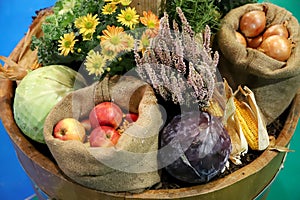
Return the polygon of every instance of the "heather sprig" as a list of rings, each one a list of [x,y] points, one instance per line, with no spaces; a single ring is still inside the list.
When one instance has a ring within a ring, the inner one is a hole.
[[[215,75],[219,57],[216,51],[212,57],[212,51],[210,47],[210,29],[207,25],[203,34],[202,44],[200,43],[181,9],[177,7],[177,12],[181,21],[182,26],[180,31],[177,22],[173,21],[173,31],[171,29],[167,12],[161,19],[157,37],[153,38],[149,47],[142,56],[138,52],[136,47],[135,50],[135,58],[137,65],[137,71],[140,76],[151,84],[158,94],[160,94],[165,100],[170,99],[176,104],[187,105],[191,102],[196,101],[200,107],[205,107],[209,105],[209,101],[212,97],[215,85]]]

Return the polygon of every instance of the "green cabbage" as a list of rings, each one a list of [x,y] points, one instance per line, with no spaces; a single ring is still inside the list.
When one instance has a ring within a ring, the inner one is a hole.
[[[16,89],[13,108],[14,108],[14,116],[16,123],[23,133],[34,140],[41,143],[45,143],[43,135],[43,125],[46,117],[52,108],[65,96],[72,91],[85,87],[86,83],[83,77],[77,72],[68,67],[60,65],[52,65],[37,69],[29,73],[25,76]]]

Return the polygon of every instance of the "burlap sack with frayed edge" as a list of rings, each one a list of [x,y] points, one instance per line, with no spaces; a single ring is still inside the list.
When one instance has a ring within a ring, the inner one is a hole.
[[[139,192],[144,189],[152,186],[160,181],[160,177],[157,170],[157,161],[158,139],[159,130],[163,123],[155,95],[151,87],[145,83],[133,77],[124,77],[119,78],[115,77],[109,80],[105,79],[88,87],[76,91],[68,95],[53,108],[47,117],[44,126],[44,134],[45,140],[53,156],[61,170],[70,178],[76,182],[93,189],[112,192],[125,191]],[[88,143],[82,143],[78,141],[63,141],[53,137],[53,129],[56,123],[63,118],[72,117],[76,119],[81,119],[87,117],[92,108],[97,104],[101,102],[111,100],[123,108],[140,114],[138,120],[125,130],[115,147],[89,147]]]
[[[216,39],[217,46],[220,56],[219,69],[223,77],[225,77],[232,88],[235,89],[240,85],[246,85],[254,92],[257,102],[265,118],[267,124],[273,122],[288,106],[291,102],[300,86],[300,29],[297,19],[289,12],[285,9],[269,3],[264,3],[260,4],[248,4],[237,8],[230,11],[223,19],[220,30],[217,34]],[[239,21],[241,16],[248,11],[257,10],[263,10],[266,9],[267,27],[274,24],[282,23],[285,21],[289,22],[287,26],[291,39],[295,45],[292,51],[290,58],[285,62],[281,62],[274,59],[257,50],[244,47],[237,42],[234,31],[239,29]]]

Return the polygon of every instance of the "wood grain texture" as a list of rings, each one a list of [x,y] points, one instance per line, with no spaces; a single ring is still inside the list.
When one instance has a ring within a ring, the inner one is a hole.
[[[142,12],[145,11],[151,10],[153,12],[158,15],[161,13],[161,9],[160,8],[165,4],[166,0],[133,0],[131,4],[130,4],[131,6],[136,8],[137,12],[141,15],[142,15]]]

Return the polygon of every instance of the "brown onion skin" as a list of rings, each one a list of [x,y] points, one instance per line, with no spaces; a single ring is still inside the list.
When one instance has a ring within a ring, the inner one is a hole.
[[[263,35],[263,39],[265,39],[270,36],[275,35],[283,36],[283,37],[287,38],[289,37],[289,33],[288,30],[284,24],[275,24],[271,26],[266,29]]]
[[[259,50],[263,52],[267,55],[279,61],[286,61],[290,57],[292,49],[292,43],[286,38],[282,36],[277,35],[273,35],[271,36],[270,36],[264,40],[258,49]]]
[[[242,33],[247,37],[255,37],[257,36],[264,31],[266,24],[266,16],[264,11],[254,10],[246,13],[242,16],[239,23],[239,27]]]
[[[235,30],[235,35],[238,42],[245,47],[247,47],[247,42],[244,36],[240,33],[236,31]]]
[[[252,38],[247,38],[247,45],[248,47],[256,49],[257,48],[260,46],[263,40],[263,39],[262,35],[259,35],[259,36]]]

